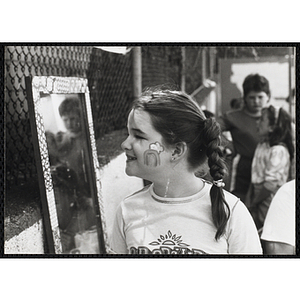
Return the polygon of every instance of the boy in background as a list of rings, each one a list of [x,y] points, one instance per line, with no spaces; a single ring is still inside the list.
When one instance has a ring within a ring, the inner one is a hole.
[[[235,176],[232,178],[233,182],[233,187],[232,192],[244,202],[251,180],[251,165],[255,150],[260,138],[257,132],[257,122],[260,118],[262,108],[270,101],[270,95],[269,82],[265,77],[258,74],[250,74],[245,79],[243,83],[243,96],[244,104],[242,108],[237,110],[229,111],[217,119],[220,124],[223,131],[228,131],[231,133],[233,146],[237,155],[233,164],[236,165],[236,169]]]

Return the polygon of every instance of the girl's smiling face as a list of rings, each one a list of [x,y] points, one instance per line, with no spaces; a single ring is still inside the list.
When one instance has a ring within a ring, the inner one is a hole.
[[[126,165],[126,174],[130,176],[136,176],[153,182],[159,179],[160,175],[164,174],[168,163],[171,159],[171,152],[167,148],[164,142],[161,134],[154,129],[149,113],[146,112],[140,109],[135,109],[130,112],[127,125],[128,131],[128,137],[122,144],[122,148],[126,153],[127,158]]]

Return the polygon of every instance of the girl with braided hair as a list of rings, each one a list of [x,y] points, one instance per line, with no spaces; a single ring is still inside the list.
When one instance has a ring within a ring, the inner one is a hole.
[[[223,189],[224,185],[223,180],[226,173],[226,167],[222,157],[222,151],[220,147],[220,127],[214,119],[207,119],[195,101],[189,96],[182,92],[155,88],[147,90],[134,102],[128,118],[128,137],[121,145],[127,156],[126,167],[126,175],[139,177],[152,183],[123,200],[118,207],[112,236],[110,242],[110,246],[115,253],[126,254],[152,254],[175,255],[198,254],[262,254],[260,242],[254,223],[247,209],[239,199]],[[203,180],[194,174],[208,164],[212,179],[212,183]]]

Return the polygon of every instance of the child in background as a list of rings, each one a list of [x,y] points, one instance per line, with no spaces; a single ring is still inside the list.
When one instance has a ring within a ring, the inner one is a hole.
[[[175,255],[190,254],[194,255],[209,254],[262,254],[260,242],[254,223],[245,205],[236,197],[223,189],[226,169],[220,144],[221,140],[221,132],[219,124],[212,118],[207,118],[193,99],[184,92],[157,89],[144,92],[140,98],[135,101],[128,118],[128,137],[121,145],[127,156],[125,172],[130,176],[136,176],[153,183],[123,200],[119,205],[110,245],[114,252],[120,254],[152,254]],[[194,175],[200,169],[208,161],[212,184]]]
[[[294,156],[294,148],[292,135],[291,116],[282,108],[275,107],[271,105],[262,109],[262,115],[258,123],[258,133],[262,139],[256,148],[252,164],[251,185],[247,195],[246,204],[252,215],[258,229],[262,228],[269,207],[273,197],[276,192],[288,179],[291,162]]]
[[[234,158],[233,165],[235,166],[234,171],[235,176],[232,176],[232,193],[238,197],[244,202],[251,180],[251,166],[254,152],[259,141],[259,136],[256,129],[256,122],[260,119],[262,109],[270,100],[271,91],[270,93],[269,81],[265,77],[258,74],[250,74],[244,79],[243,86],[243,98],[244,102],[241,109],[231,110],[225,113],[216,120],[221,124],[222,131],[230,131],[232,138],[232,142],[235,149],[236,157]]]

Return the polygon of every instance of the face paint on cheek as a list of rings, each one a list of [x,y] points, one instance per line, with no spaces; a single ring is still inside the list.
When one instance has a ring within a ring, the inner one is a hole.
[[[159,154],[164,151],[164,147],[158,142],[157,142],[149,145],[149,149],[144,152],[144,164],[151,167],[155,167],[159,165],[160,165],[160,159]]]
[[[157,167],[160,163],[160,159],[157,153],[153,150],[146,150],[144,154],[144,164],[150,167]]]

